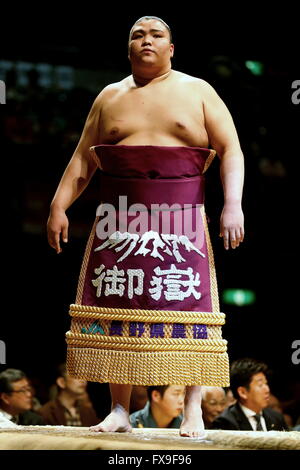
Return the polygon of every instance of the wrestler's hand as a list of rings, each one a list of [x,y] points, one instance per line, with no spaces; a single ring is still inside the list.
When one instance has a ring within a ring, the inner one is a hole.
[[[220,226],[220,237],[223,237],[224,247],[227,251],[230,247],[234,249],[244,240],[244,219],[243,212],[240,205],[230,204],[225,204],[221,215]]]
[[[60,235],[62,238],[63,242],[67,243],[68,239],[68,229],[69,223],[68,219],[64,210],[56,208],[55,209],[51,209],[49,217],[47,223],[47,231],[48,241],[51,247],[55,249],[58,254],[62,252],[60,244]]]

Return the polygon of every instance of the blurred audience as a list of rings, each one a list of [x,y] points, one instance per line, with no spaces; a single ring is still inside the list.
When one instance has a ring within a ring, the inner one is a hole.
[[[206,386],[202,386],[201,390],[202,392],[202,399],[201,404],[205,429],[211,428],[213,420],[223,412],[227,405],[226,395],[224,389],[221,387]]]
[[[57,379],[56,377],[57,392],[57,396],[38,409],[38,413],[42,416],[47,425],[81,426],[86,427],[96,425],[99,421],[87,394],[87,382],[85,381],[70,377],[67,372],[65,364],[61,364],[58,368]]]
[[[38,414],[32,410],[33,405],[32,401],[33,395],[33,390],[24,372],[20,370],[9,368],[0,373],[0,414],[3,422],[6,420],[21,425],[41,425],[45,424],[43,418]]]
[[[231,389],[227,387],[224,388],[224,389],[226,397],[226,407],[227,407],[235,403],[236,403],[236,398],[234,397]]]
[[[269,397],[269,402],[268,406],[269,408],[274,410],[283,415],[285,421],[289,429],[291,429],[293,426],[293,422],[292,417],[288,414],[284,412],[283,407],[280,401],[276,396],[271,393]]]
[[[288,426],[285,422],[282,414],[268,407],[270,395],[270,390],[267,379],[267,374],[268,370],[267,365],[254,359],[249,358],[245,358],[233,362],[231,366],[230,380],[232,392],[237,402],[226,409],[212,422],[212,428],[216,429],[235,430],[251,430],[258,431],[281,430],[288,430]]]
[[[268,381],[269,372],[267,365],[254,359],[245,358],[233,362],[231,366],[231,388],[202,386],[202,407],[205,429],[252,430],[289,430],[300,431],[299,402],[297,395],[291,400],[284,402],[270,392]],[[0,428],[7,428],[19,425],[57,425],[89,427],[98,423],[99,419],[89,395],[86,381],[73,378],[68,376],[65,363],[58,366],[56,382],[50,388],[37,378],[30,380],[23,371],[10,368],[0,373]],[[133,427],[172,428],[180,428],[186,387],[177,385],[147,387],[134,386],[132,392],[130,421]],[[40,392],[44,387],[46,392],[42,404],[49,395],[51,400],[42,406]],[[109,407],[109,395],[106,403]],[[292,390],[297,390],[297,383]]]
[[[133,428],[141,428],[145,427],[152,428],[180,428],[182,420],[182,413],[184,404],[185,392],[185,387],[180,385],[169,385],[164,386],[153,386],[147,387],[148,400],[144,408],[131,414],[130,415],[130,421]]]

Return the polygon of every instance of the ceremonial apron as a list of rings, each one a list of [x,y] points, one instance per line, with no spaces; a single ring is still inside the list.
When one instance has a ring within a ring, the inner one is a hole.
[[[225,315],[219,311],[219,303],[213,254],[207,227],[204,205],[204,174],[215,155],[215,150],[196,147],[97,145],[90,150],[100,169],[99,205],[95,222],[88,241],[81,269],[77,292],[76,303],[70,306],[71,326],[66,335],[67,345],[67,367],[70,375],[84,380],[122,384],[149,385],[166,385],[170,384],[224,386],[229,386],[229,373],[227,349],[227,341],[222,338],[221,326],[225,323]]]

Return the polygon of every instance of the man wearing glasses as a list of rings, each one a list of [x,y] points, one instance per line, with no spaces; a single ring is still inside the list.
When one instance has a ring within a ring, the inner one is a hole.
[[[32,406],[32,390],[26,376],[22,371],[15,369],[7,369],[0,373],[0,416],[2,422],[7,421],[22,425],[43,425],[44,423],[43,418],[31,410]]]

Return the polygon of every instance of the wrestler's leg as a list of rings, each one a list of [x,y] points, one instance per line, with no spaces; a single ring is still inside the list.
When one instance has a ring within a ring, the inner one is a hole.
[[[110,384],[111,399],[112,401],[111,409],[111,413],[101,422],[98,425],[90,427],[90,430],[97,432],[128,432],[133,431],[129,421],[129,408],[132,385]]]
[[[186,391],[184,409],[184,415],[182,423],[180,429],[180,435],[183,436],[197,438],[204,438],[205,436],[204,425],[202,417],[201,400],[201,386],[187,386]]]

